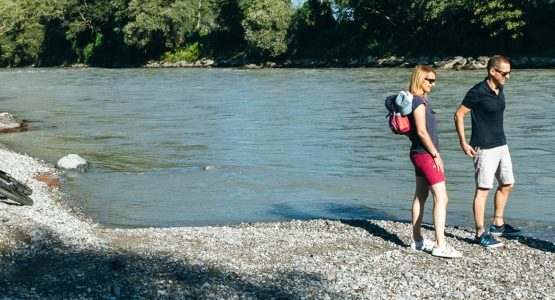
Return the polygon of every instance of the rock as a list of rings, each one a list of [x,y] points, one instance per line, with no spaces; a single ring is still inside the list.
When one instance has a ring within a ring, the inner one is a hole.
[[[85,171],[88,167],[88,165],[87,161],[78,155],[76,154],[69,154],[59,160],[58,159],[57,165],[58,167],[66,169],[77,169],[81,171]]]
[[[265,63],[264,66],[266,68],[274,68],[278,67],[278,64],[274,62],[269,61]]]
[[[203,170],[206,171],[215,170],[216,168],[216,166],[212,165],[207,165],[203,167]]]
[[[51,188],[60,189],[61,184],[60,182],[60,178],[45,174],[41,174],[43,175],[38,175],[34,176],[35,179],[46,184],[47,186]]]
[[[247,64],[243,67],[246,69],[260,69],[264,66],[261,65],[249,63],[250,64]]]
[[[26,131],[27,129],[27,125],[25,121],[17,120],[8,112],[2,112],[4,113],[0,113],[0,132],[2,133],[15,132],[19,132]]]
[[[153,68],[173,68],[182,67],[193,68],[216,67],[234,67],[248,69],[275,68],[319,68],[342,67],[354,68],[363,67],[373,68],[396,67],[411,68],[418,64],[429,65],[442,70],[472,70],[485,69],[489,58],[488,56],[468,57],[459,56],[451,57],[426,57],[428,56],[414,57],[396,56],[378,57],[368,56],[370,57],[346,58],[290,58],[284,61],[272,62],[265,62],[254,59],[249,59],[244,57],[228,59],[222,59],[202,58],[198,60],[190,62],[184,61],[173,62],[149,61],[143,66]],[[555,58],[543,57],[508,57],[511,61],[512,66],[516,68],[550,68],[555,67]]]
[[[480,57],[477,59],[475,59],[471,57],[464,60],[454,66],[455,70],[477,70],[486,69],[488,60],[490,58],[486,57]]]
[[[466,59],[461,56],[458,56],[451,59],[446,60],[442,61],[438,61],[434,62],[434,67],[438,69],[455,69],[457,65],[463,65],[466,63]]]
[[[399,57],[395,56],[392,56],[384,58],[378,60],[378,65],[381,67],[396,67],[400,66],[405,62],[405,58],[402,56]]]
[[[201,59],[200,61],[203,67],[210,67],[214,66],[215,62],[213,59],[205,58]]]

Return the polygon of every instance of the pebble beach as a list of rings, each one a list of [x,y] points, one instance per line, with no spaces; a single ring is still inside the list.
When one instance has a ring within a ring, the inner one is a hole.
[[[448,243],[464,254],[461,259],[443,259],[410,249],[411,224],[379,220],[296,220],[266,223],[249,223],[223,226],[121,229],[105,227],[91,220],[68,201],[61,190],[50,187],[35,178],[39,175],[62,176],[61,171],[51,164],[2,148],[0,152],[0,168],[33,189],[34,206],[20,206],[8,200],[0,200],[0,299],[555,299],[555,244],[528,237],[500,238],[506,245],[496,249],[485,249],[474,243],[472,229],[447,226]],[[427,223],[423,232],[426,237],[433,238],[433,227]]]

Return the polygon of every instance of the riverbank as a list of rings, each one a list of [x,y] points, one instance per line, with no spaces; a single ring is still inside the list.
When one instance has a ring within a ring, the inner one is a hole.
[[[205,58],[190,62],[185,61],[171,62],[153,61],[145,65],[145,67],[152,68],[165,68],[188,67],[198,68],[211,67],[232,67],[253,69],[264,68],[375,68],[398,67],[413,67],[419,64],[430,65],[438,69],[470,70],[485,69],[489,56],[469,57],[456,56],[454,57],[417,57],[392,56],[383,58],[369,57],[356,59],[352,58],[338,59],[290,59],[283,62],[275,62],[271,61],[263,62],[244,59],[219,59]],[[537,57],[517,57],[510,58],[513,68],[555,68],[555,58]]]
[[[0,164],[4,170],[28,184],[33,190],[34,206],[15,206],[9,201],[0,202],[0,299],[130,299],[188,299],[257,298],[326,299],[346,298],[363,299],[422,299],[437,298],[462,299],[552,299],[555,294],[555,244],[529,238],[503,239],[505,246],[494,250],[484,249],[473,243],[471,230],[464,228],[447,227],[449,243],[462,252],[464,257],[456,260],[438,259],[426,253],[412,251],[408,246],[411,231],[408,223],[368,220],[323,220],[241,224],[230,226],[126,229],[107,228],[93,222],[67,204],[60,190],[50,188],[33,177],[39,174],[57,175],[58,171],[52,165],[5,149],[0,149]],[[424,231],[426,236],[433,237],[433,228],[428,225]]]

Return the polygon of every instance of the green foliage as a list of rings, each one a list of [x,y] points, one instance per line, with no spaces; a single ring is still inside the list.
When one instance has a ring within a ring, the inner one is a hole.
[[[456,55],[481,55],[498,52],[510,55],[515,51],[517,45],[514,41],[524,36],[525,32],[525,23],[522,10],[518,8],[515,1],[497,0],[439,0],[435,1],[413,0],[411,7],[413,14],[418,18],[412,22],[417,25],[411,30],[414,40],[426,41],[435,46],[428,50],[422,47],[415,46],[416,52],[423,53],[427,50],[429,54]]]
[[[44,38],[44,27],[41,23],[41,19],[52,17],[59,13],[59,1],[55,1],[49,2],[37,0],[0,0],[0,63],[3,65],[11,65],[15,66],[33,64],[37,62],[40,55],[41,48]]]
[[[214,30],[203,38],[203,43],[211,46],[210,47],[207,52],[211,55],[217,56],[232,57],[236,54],[244,51],[245,47],[244,30],[241,23],[243,19],[243,11],[241,7],[242,0],[219,0],[219,12],[216,17],[216,26]]]
[[[505,34],[509,36],[513,39],[517,39],[523,35],[523,28],[526,23],[522,20],[523,12],[519,9],[515,8],[513,4],[500,0],[483,0],[479,1],[475,1],[473,8],[475,18],[471,20],[471,23],[478,23],[482,29],[488,31],[491,38],[500,35]]]
[[[147,50],[154,44],[161,43],[165,49],[177,49],[183,46],[194,37],[205,35],[215,27],[217,11],[218,7],[215,0],[131,0],[129,4],[129,9],[131,20],[124,28],[125,42],[129,45],[134,46],[140,49]]]
[[[0,37],[9,34],[15,29],[27,26],[34,26],[39,24],[42,18],[48,18],[60,14],[61,0],[44,1],[38,0],[0,0]]]
[[[62,60],[64,64],[69,60],[73,62],[96,64],[108,64],[115,59],[125,57],[121,29],[126,22],[127,8],[127,0],[57,0],[61,2],[59,10],[61,13],[44,21],[47,26],[47,30],[54,36],[45,46],[44,52],[47,57],[43,57],[43,61],[54,61]],[[69,44],[71,49],[67,49],[56,47],[59,43]],[[65,38],[65,43],[61,42],[62,34]],[[50,59],[53,55],[57,59]]]
[[[25,18],[23,9],[18,4],[16,1],[8,0],[0,0],[0,37],[4,36],[10,32],[13,28],[22,22]]]
[[[555,1],[551,0],[547,4],[544,0],[524,1],[520,8],[523,12],[523,18],[525,25],[523,30],[524,34],[516,40],[512,42],[519,46],[518,53],[524,55],[531,55],[555,57],[555,39],[551,38],[555,35],[555,26],[553,26],[553,17],[555,14]]]
[[[350,0],[337,1],[341,4],[340,10],[342,13],[341,22],[348,24],[349,34],[356,36],[348,42],[352,48],[359,49],[358,53],[361,55],[389,55],[403,53],[406,49],[406,42],[410,40],[418,26],[420,16],[418,15],[419,11],[413,11],[411,8],[411,1],[401,0],[391,0],[387,1],[373,0],[364,1]]]
[[[175,52],[167,52],[162,56],[161,60],[165,62],[172,62],[185,61],[190,62],[198,60],[200,56],[202,45],[196,41],[195,43],[187,45],[185,48],[176,50]]]
[[[85,61],[89,61],[89,60],[94,54],[95,50],[99,49],[101,47],[103,39],[103,34],[99,33],[97,33],[95,41],[87,44],[83,50],[83,54]]]
[[[333,15],[333,3],[329,0],[320,1],[318,0],[308,0],[298,9],[294,20],[293,35],[295,44],[296,56],[305,57],[314,57],[325,56],[332,53],[322,53],[321,49],[330,49],[341,38],[335,35],[336,31],[336,22]]]
[[[307,0],[295,10],[289,0],[41,0],[0,0],[0,66],[40,65],[44,66],[79,63],[101,66],[123,66],[144,64],[147,60],[161,58],[166,61],[195,60],[202,55],[264,59],[285,59],[290,57],[329,58],[399,55],[409,56],[482,55],[501,53],[509,56],[528,55],[555,56],[555,28],[552,24],[552,17],[555,13],[555,1],[529,0],[364,0]]]
[[[288,49],[287,35],[293,19],[293,10],[289,1],[281,0],[252,0],[247,7],[242,23],[245,33],[245,39],[255,53],[262,56],[276,57],[285,53]]]

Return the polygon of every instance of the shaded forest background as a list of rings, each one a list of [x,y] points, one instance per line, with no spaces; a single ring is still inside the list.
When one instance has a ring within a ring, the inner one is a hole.
[[[152,60],[173,62],[182,60],[193,61],[202,57],[221,59],[249,59],[255,61],[279,61],[304,58],[317,59],[379,57],[395,55],[412,57],[425,56],[474,56],[501,53],[508,56],[555,56],[555,27],[552,20],[555,15],[555,0],[533,1],[487,0],[310,0],[293,3],[287,0],[0,0],[0,66],[56,66],[78,64],[113,67],[138,66]]]

